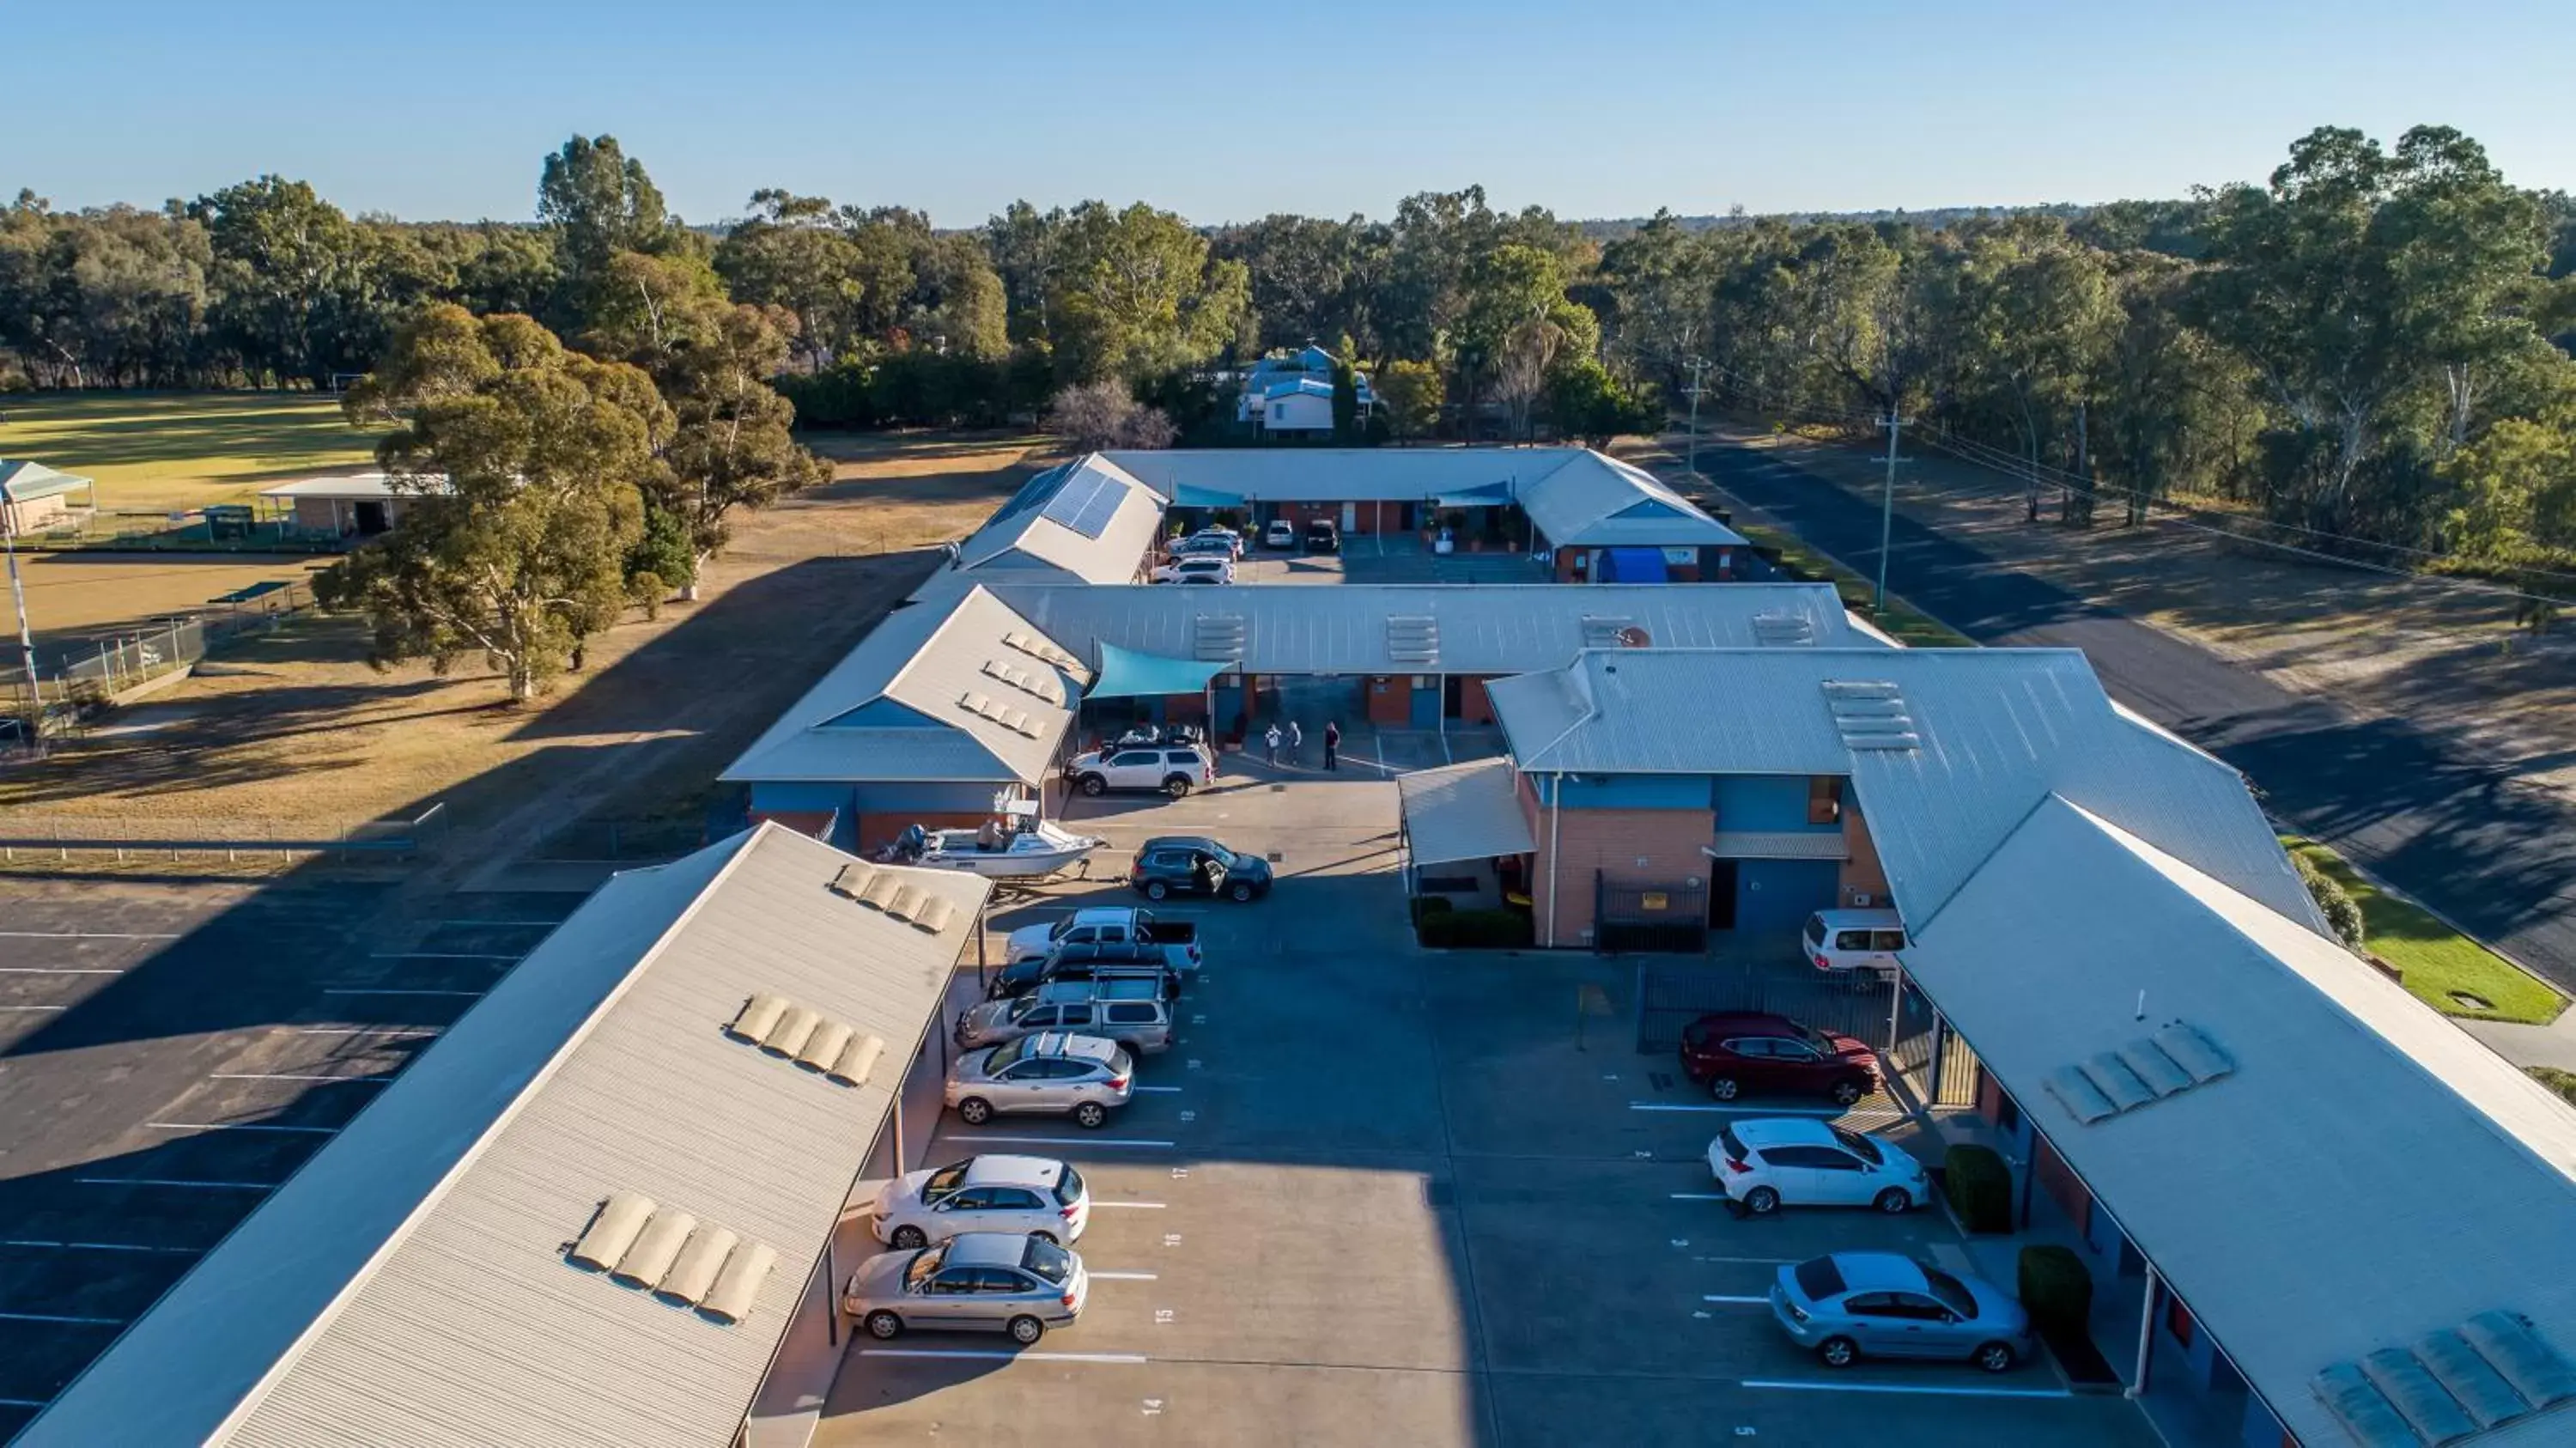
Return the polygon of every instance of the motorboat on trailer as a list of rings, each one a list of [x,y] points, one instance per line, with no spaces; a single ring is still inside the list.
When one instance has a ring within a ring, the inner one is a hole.
[[[1033,880],[1087,870],[1088,856],[1105,843],[1102,839],[1072,833],[1037,817],[1034,801],[1013,801],[998,815],[977,829],[930,829],[918,824],[907,827],[879,856],[883,863],[963,870],[996,879]]]

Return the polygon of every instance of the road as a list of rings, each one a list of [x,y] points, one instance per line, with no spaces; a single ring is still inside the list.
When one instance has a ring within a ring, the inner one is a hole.
[[[2277,821],[2330,844],[2365,869],[2567,990],[2576,991],[2576,808],[2486,759],[2460,737],[2412,721],[2363,716],[2328,698],[2291,690],[2193,643],[2028,575],[1910,519],[1899,504],[1890,551],[1888,589],[1981,643],[2082,648],[2115,697],[2245,772]],[[1728,493],[1865,573],[1874,567],[1880,522],[1876,500],[1860,498],[1774,458],[1703,438],[1700,471]]]

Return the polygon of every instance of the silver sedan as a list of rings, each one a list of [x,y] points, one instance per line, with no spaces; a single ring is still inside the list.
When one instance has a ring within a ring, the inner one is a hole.
[[[1953,1275],[1936,1266],[1892,1253],[1837,1253],[1780,1269],[1769,1297],[1776,1321],[1792,1340],[1813,1350],[1827,1367],[1846,1368],[1864,1356],[1967,1360],[1990,1372],[2003,1372],[2031,1354],[2030,1325],[2022,1305],[1999,1288],[1977,1278]]]
[[[1037,1342],[1049,1327],[1070,1325],[1078,1317],[1087,1296],[1088,1277],[1077,1254],[1042,1237],[1000,1233],[967,1233],[918,1251],[894,1250],[873,1258],[851,1275],[841,1305],[874,1339],[892,1339],[911,1329],[1003,1331],[1023,1347]]]

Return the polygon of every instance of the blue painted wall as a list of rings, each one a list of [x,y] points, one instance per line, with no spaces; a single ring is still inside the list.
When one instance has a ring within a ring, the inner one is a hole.
[[[1418,685],[1412,689],[1410,701],[1410,724],[1414,729],[1433,730],[1439,728],[1442,694],[1437,675],[1432,677],[1432,683],[1426,686]]]
[[[1743,776],[1722,776],[1715,780],[1713,795],[1719,831],[1806,832],[1828,834],[1840,831],[1839,823],[1810,824],[1808,820],[1809,779],[1805,776]]]
[[[989,810],[998,785],[986,783],[966,784],[875,783],[858,785],[851,792],[858,814],[917,812],[973,812]]]
[[[832,844],[847,851],[855,847],[855,826],[852,787],[846,784],[814,782],[755,782],[750,787],[750,808],[755,811],[837,811]]]
[[[2288,1441],[2283,1425],[2260,1398],[2248,1392],[2241,1441],[2249,1448],[2279,1448]]]
[[[1748,933],[1792,933],[1801,928],[1810,913],[1834,907],[1841,863],[1830,860],[1743,860],[1737,866],[1736,930]],[[1801,818],[1804,809],[1801,784]]]
[[[1706,776],[1633,776],[1566,778],[1562,803],[1564,808],[1682,809],[1705,811],[1710,808],[1711,788]],[[1801,812],[1803,818],[1803,782]]]

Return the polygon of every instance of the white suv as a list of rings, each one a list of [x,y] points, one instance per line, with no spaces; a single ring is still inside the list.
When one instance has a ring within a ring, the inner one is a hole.
[[[1235,580],[1234,563],[1223,555],[1193,555],[1183,557],[1154,569],[1150,575],[1151,582],[1159,584],[1172,583],[1232,584]]]
[[[898,1248],[919,1248],[966,1232],[991,1231],[1040,1236],[1067,1245],[1079,1238],[1087,1224],[1089,1200],[1083,1177],[1068,1163],[1031,1156],[994,1154],[974,1157],[933,1170],[912,1171],[887,1184],[875,1198],[871,1227],[878,1240]]]
[[[1077,756],[1066,768],[1083,795],[1097,796],[1109,791],[1159,791],[1179,800],[1194,788],[1215,782],[1210,755],[1200,747],[1136,746],[1087,752]]]
[[[1722,1129],[1708,1148],[1708,1161],[1719,1189],[1731,1200],[1757,1215],[1769,1214],[1783,1204],[1868,1206],[1892,1215],[1928,1204],[1931,1185],[1922,1166],[1906,1152],[1880,1137],[1856,1133],[1812,1117],[1742,1120]]]

